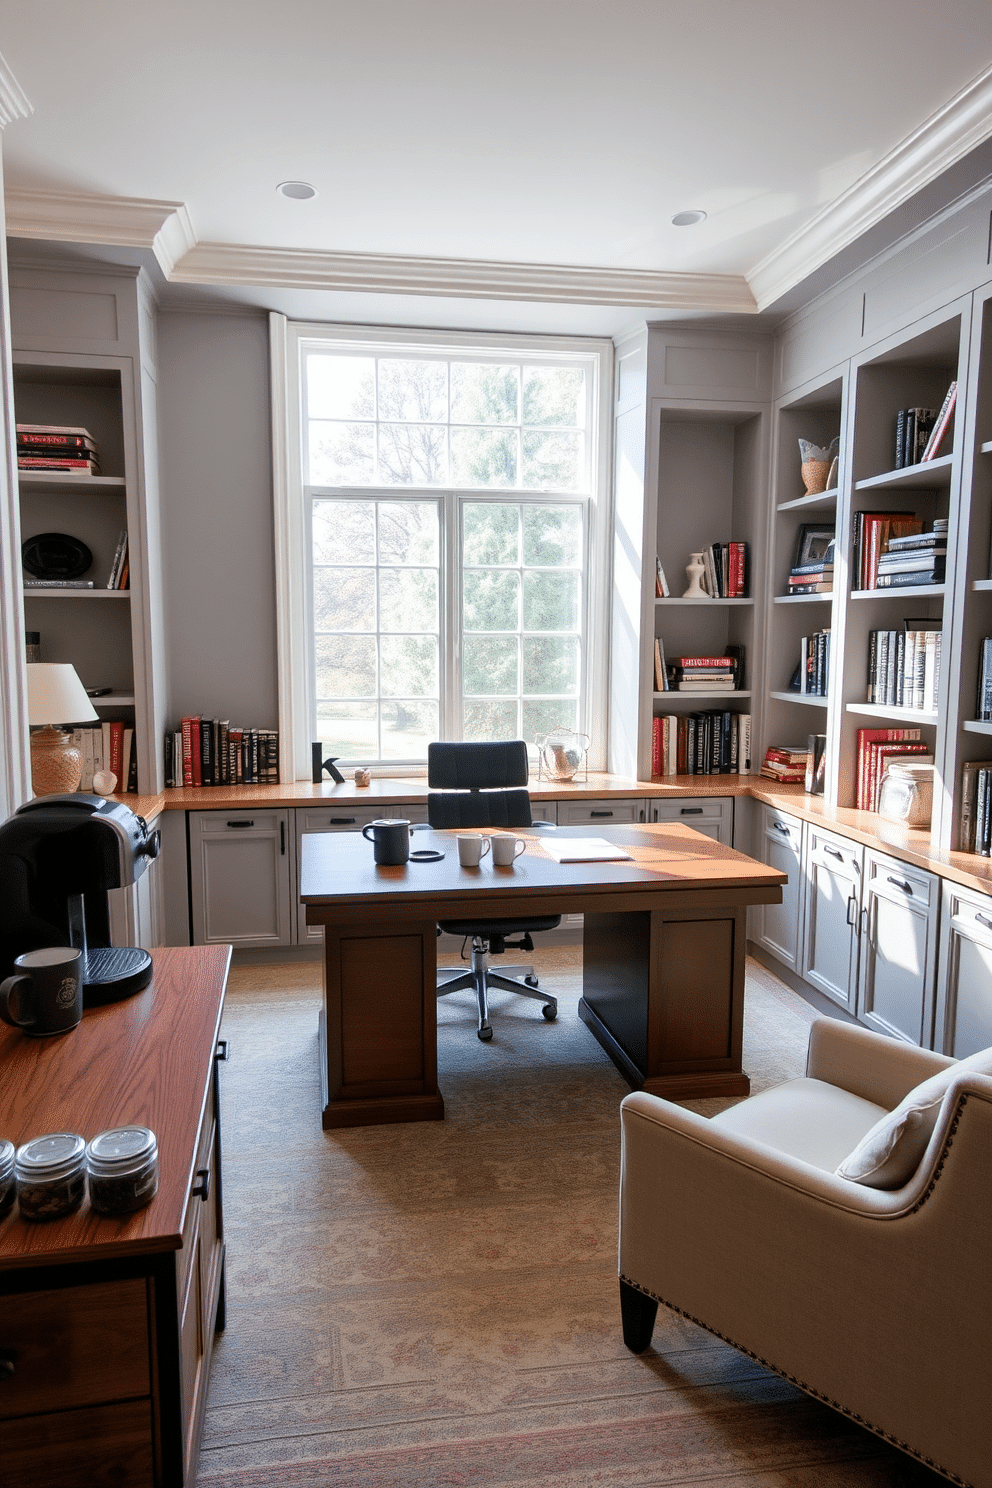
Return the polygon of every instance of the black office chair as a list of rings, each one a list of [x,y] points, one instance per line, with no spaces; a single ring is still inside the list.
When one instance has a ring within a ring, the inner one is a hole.
[[[435,829],[483,828],[508,829],[533,826],[527,783],[529,772],[526,742],[521,740],[487,743],[431,743],[428,748],[428,824]],[[560,916],[522,916],[512,919],[439,921],[439,931],[472,938],[472,970],[439,972],[438,997],[473,986],[478,998],[480,1040],[489,1041],[493,1033],[488,1014],[488,991],[491,986],[509,990],[542,1003],[542,1015],[550,1022],[557,1017],[557,1000],[540,989],[532,966],[510,966],[497,973],[489,964],[489,956],[503,954],[507,947],[534,950],[530,932],[554,929],[560,922]],[[508,935],[522,935],[519,941],[507,940]]]

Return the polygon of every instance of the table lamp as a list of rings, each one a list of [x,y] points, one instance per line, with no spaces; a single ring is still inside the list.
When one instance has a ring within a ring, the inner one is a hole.
[[[66,725],[96,720],[98,716],[73,666],[69,664],[29,663],[27,667],[29,723],[33,731],[30,738],[33,789],[36,796],[77,792],[81,775],[80,751],[72,744]]]

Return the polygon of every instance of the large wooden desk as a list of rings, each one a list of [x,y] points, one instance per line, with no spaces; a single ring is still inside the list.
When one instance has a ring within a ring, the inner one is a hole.
[[[320,1031],[324,1128],[443,1118],[443,1100],[437,1085],[436,1028],[436,920],[574,913],[584,914],[583,991],[579,1013],[633,1086],[679,1099],[748,1093],[749,1082],[741,1066],[747,905],[780,901],[784,875],[677,823],[593,829],[626,847],[634,861],[560,865],[545,852],[540,831],[523,832],[529,846],[511,868],[496,868],[487,857],[478,871],[460,868],[453,832],[417,831],[414,846],[444,848],[444,861],[381,869],[373,863],[371,844],[357,833],[303,835],[300,890],[308,923],[325,927],[324,1004]],[[558,829],[556,836],[591,836],[590,829]]]
[[[195,1478],[215,1322],[222,1327],[224,1262],[216,1060],[231,947],[155,949],[152,983],[125,1001],[87,1010],[76,1030],[54,1039],[33,1039],[0,1023],[0,1134],[17,1143],[54,1131],[75,1131],[87,1138],[118,1124],[146,1124],[158,1134],[160,1186],[150,1205],[121,1219],[99,1217],[86,1204],[72,1216],[31,1224],[15,1213],[0,1223],[0,1477],[6,1488],[87,1488],[107,1482],[141,1488],[179,1488]]]

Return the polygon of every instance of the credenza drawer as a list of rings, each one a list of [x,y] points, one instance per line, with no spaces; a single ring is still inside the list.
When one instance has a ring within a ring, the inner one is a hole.
[[[63,1411],[83,1406],[149,1395],[150,1379],[146,1281],[136,1279],[41,1291],[21,1292],[0,1297],[0,1354],[12,1357],[13,1371],[0,1385],[0,1419]],[[6,1481],[7,1463],[0,1452],[0,1479]]]
[[[152,1488],[157,1481],[154,1466],[152,1411],[150,1398],[99,1407],[92,1407],[0,1423],[0,1458],[4,1488],[44,1488],[50,1484],[63,1488],[92,1488],[96,1485],[113,1484],[115,1488]]]

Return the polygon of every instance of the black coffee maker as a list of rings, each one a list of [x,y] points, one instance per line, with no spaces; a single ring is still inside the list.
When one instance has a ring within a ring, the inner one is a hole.
[[[28,950],[57,945],[75,945],[83,951],[84,1006],[113,1002],[147,987],[152,975],[152,961],[147,949],[111,945],[109,890],[134,884],[160,851],[161,835],[122,803],[89,793],[42,796],[23,805],[0,828],[0,978],[13,974],[15,957]]]

